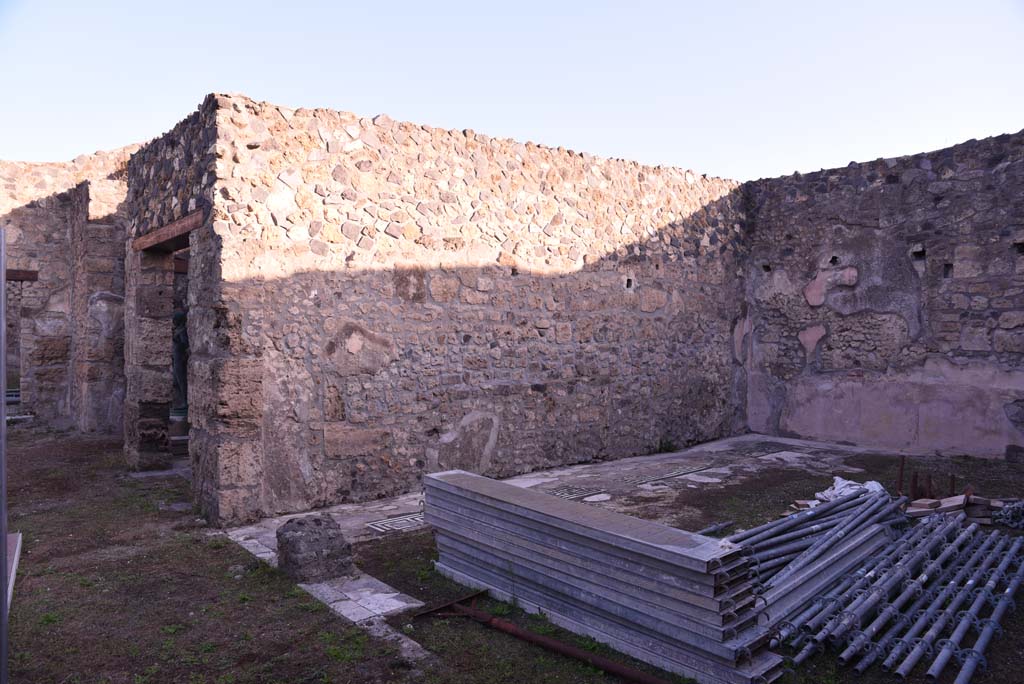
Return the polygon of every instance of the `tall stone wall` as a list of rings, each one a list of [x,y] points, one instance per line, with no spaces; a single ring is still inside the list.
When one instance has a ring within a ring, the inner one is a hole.
[[[220,242],[221,298],[218,335],[189,377],[210,390],[190,406],[207,423],[191,436],[214,467],[199,474],[206,510],[223,521],[409,492],[424,472],[457,467],[500,476],[589,459],[623,457],[733,434],[744,423],[729,335],[742,303],[737,245],[743,219],[738,184],[671,168],[656,168],[506,140],[324,110],[293,110],[236,97],[221,99],[217,112],[218,154],[213,230]]]
[[[746,356],[749,383],[748,408],[751,430],[884,446],[996,456],[1024,440],[1024,133],[969,142],[939,151],[748,184],[753,228],[747,282],[750,317],[737,329],[738,350]]]
[[[17,336],[18,340],[9,340],[10,347],[20,347],[20,378],[23,408],[50,425],[67,426],[77,423],[78,406],[72,395],[72,366],[74,325],[72,311],[77,301],[73,296],[73,269],[72,226],[90,221],[88,197],[78,185],[90,179],[98,183],[111,183],[120,178],[132,146],[113,151],[81,156],[68,163],[0,162],[0,223],[7,237],[8,268],[38,271],[38,280],[14,285],[20,292],[20,304],[17,321],[9,325],[8,334]],[[121,202],[108,193],[93,209],[95,219],[104,206],[114,213]],[[80,291],[84,297],[92,294]]]
[[[208,212],[214,187],[215,131],[215,99],[210,97],[191,115],[166,134],[142,146],[128,161],[128,204],[132,219],[126,234],[125,323],[126,398],[124,403],[125,457],[130,466],[145,469],[165,466],[169,458],[168,426],[173,387],[171,368],[172,340],[172,319],[175,291],[174,256],[169,252],[135,251],[131,241],[199,209]],[[189,335],[201,350],[213,327],[210,308],[220,289],[215,239],[207,224],[190,234],[189,256]],[[193,463],[199,484],[209,485],[202,476],[206,468],[202,450],[192,445]],[[202,432],[206,424],[206,416],[194,415],[193,426]],[[194,351],[189,380],[197,364],[202,364],[202,354]],[[209,389],[196,382],[199,393]]]
[[[127,183],[121,178],[88,181],[75,188],[74,195],[79,205],[72,213],[70,240],[72,273],[71,302],[72,341],[70,366],[71,374],[71,411],[77,428],[81,431],[120,434],[123,429],[123,407],[125,395],[124,364],[124,241],[126,218],[125,200]]]

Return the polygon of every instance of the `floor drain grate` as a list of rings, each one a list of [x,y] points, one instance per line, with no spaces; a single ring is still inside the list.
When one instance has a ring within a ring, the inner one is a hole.
[[[639,485],[661,480],[669,479],[680,476],[697,472],[711,468],[713,464],[702,466],[674,470],[667,473],[652,475],[639,475],[623,478],[624,482],[631,485]]]
[[[409,514],[371,522],[367,523],[367,527],[382,533],[404,531],[413,529],[425,525],[424,514],[420,512]]]
[[[599,494],[605,493],[606,490],[581,487],[570,485],[562,485],[544,493],[568,500],[576,500]]]

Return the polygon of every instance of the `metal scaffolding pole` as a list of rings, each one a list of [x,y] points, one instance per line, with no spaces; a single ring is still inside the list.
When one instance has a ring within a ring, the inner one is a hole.
[[[8,629],[9,605],[13,578],[9,576],[7,497],[7,461],[6,454],[7,436],[6,401],[0,403],[0,567],[2,571],[2,600],[0,600],[0,684],[8,684],[8,654],[9,648]],[[4,292],[0,300],[0,377],[6,385],[7,372],[6,365],[6,315],[6,230],[0,228],[0,270],[4,275]]]

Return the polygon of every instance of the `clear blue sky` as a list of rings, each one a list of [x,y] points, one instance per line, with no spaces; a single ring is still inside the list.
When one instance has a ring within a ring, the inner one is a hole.
[[[668,164],[743,180],[935,149],[965,140],[1024,129],[1024,0],[733,2],[556,1],[460,2],[429,0],[380,2],[226,1],[0,0],[0,159],[57,160],[155,137],[193,110],[207,92],[237,92],[289,106],[320,106],[481,132],[655,164]]]

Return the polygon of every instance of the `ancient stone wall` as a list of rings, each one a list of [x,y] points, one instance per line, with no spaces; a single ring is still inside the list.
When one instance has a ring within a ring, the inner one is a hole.
[[[175,275],[173,253],[156,251],[138,251],[131,246],[132,240],[197,210],[208,211],[213,193],[215,148],[215,100],[211,97],[168,133],[142,146],[128,163],[128,204],[132,220],[127,231],[125,291],[125,358],[126,362],[125,455],[130,466],[138,468],[164,467],[170,457],[168,431],[173,385],[171,370],[172,332]],[[194,340],[208,339],[212,319],[208,312],[219,291],[215,239],[206,224],[189,235],[189,336]],[[193,449],[195,472],[203,474],[205,466],[201,453]],[[192,425],[202,431],[205,426],[204,416],[196,415]],[[199,361],[201,355],[193,355],[193,361]],[[200,392],[207,389],[197,382]]]
[[[73,212],[70,237],[72,277],[71,407],[76,426],[80,431],[119,434],[123,431],[123,408],[125,393],[124,366],[124,263],[126,212],[124,204],[127,188],[126,182],[119,178],[85,181],[72,192],[81,205]]]
[[[71,238],[73,224],[90,221],[88,211],[97,219],[104,207],[119,206],[119,201],[109,193],[92,209],[78,185],[90,179],[99,184],[115,182],[122,174],[127,157],[134,148],[130,148],[81,156],[68,163],[0,162],[0,223],[7,237],[8,268],[38,271],[38,280],[16,284],[21,299],[17,319],[8,327],[8,334],[17,336],[17,341],[8,339],[11,347],[20,347],[20,379],[23,409],[33,413],[46,423],[62,426],[76,424],[78,408],[72,394],[73,316],[73,252]],[[92,295],[81,290],[83,296]]]
[[[750,317],[736,329],[737,350],[747,356],[749,417],[751,430],[876,445],[988,455],[1003,454],[1007,446],[1024,443],[1024,133],[969,142],[939,151],[747,184],[753,224],[747,282]]]
[[[661,450],[750,430],[875,445],[995,455],[1024,442],[1024,133],[965,143],[948,150],[745,184],[507,140],[325,110],[296,110],[218,94],[166,134],[143,146],[54,164],[0,163],[0,222],[7,234],[11,268],[39,271],[39,280],[8,287],[8,302],[20,313],[6,334],[18,337],[23,402],[43,420],[116,432],[122,390],[126,457],[133,468],[166,464],[171,394],[171,314],[176,303],[188,306],[190,442],[197,499],[213,521],[228,522],[411,491],[424,472],[456,467],[499,477],[594,458],[613,458]],[[176,273],[172,253],[133,250],[132,240],[197,210],[205,217],[189,237],[187,274]]]
[[[292,110],[236,97],[221,99],[217,113],[218,157],[213,229],[221,245],[222,300],[214,358],[194,363],[193,376],[211,391],[191,404],[192,414],[209,422],[191,437],[215,467],[198,475],[208,512],[223,521],[385,496],[414,489],[423,472],[459,467],[497,477],[586,459],[630,456],[733,434],[744,422],[729,338],[742,301],[737,242],[743,219],[736,183],[669,168],[656,168],[480,135],[323,110]]]

